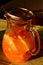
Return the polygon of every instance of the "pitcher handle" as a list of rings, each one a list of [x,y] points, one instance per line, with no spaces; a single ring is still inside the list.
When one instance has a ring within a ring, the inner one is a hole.
[[[34,35],[36,35],[37,39],[37,44],[38,50],[37,48],[33,50],[31,50],[31,55],[34,56],[38,54],[40,50],[40,38],[39,34],[36,29],[33,29],[32,27],[31,31],[32,29],[31,33],[32,31]],[[36,34],[34,34],[34,33],[35,33]],[[36,45],[36,44],[35,43],[35,45]]]

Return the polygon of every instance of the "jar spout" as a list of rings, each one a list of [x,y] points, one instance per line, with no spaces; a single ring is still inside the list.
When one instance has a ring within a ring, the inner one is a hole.
[[[13,15],[9,13],[6,13],[4,16],[4,17],[9,18],[16,20],[20,20],[20,17]]]
[[[9,18],[10,18],[10,14],[9,13],[5,13],[4,17]]]

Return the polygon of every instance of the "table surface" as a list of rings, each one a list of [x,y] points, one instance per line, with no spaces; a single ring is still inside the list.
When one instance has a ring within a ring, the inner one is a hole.
[[[43,51],[41,50],[39,54],[33,57],[29,60],[25,62],[17,64],[12,63],[8,61],[8,60],[5,56],[2,50],[2,46],[0,46],[0,65],[39,65],[37,64],[42,65],[43,65]]]
[[[43,65],[43,50],[40,50],[40,53],[37,55],[33,57],[29,60],[23,63],[16,64],[9,62],[7,58],[5,56],[2,50],[2,46],[0,45],[0,65],[39,65],[37,64],[42,65]],[[3,20],[1,19],[0,21],[3,21],[1,22],[0,23],[0,30],[2,30],[3,28],[3,31],[6,27],[6,23],[4,22],[7,20]],[[3,27],[2,25],[3,23]],[[41,28],[42,30],[42,27]],[[1,41],[0,43],[1,44]],[[43,46],[43,45],[42,44],[42,46]],[[42,49],[43,49],[43,48],[42,47]]]

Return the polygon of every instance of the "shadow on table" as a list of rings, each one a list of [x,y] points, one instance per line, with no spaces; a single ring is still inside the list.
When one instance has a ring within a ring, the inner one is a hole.
[[[30,59],[30,60],[38,58],[43,57],[43,49],[41,49],[39,53],[40,54],[35,55],[37,56],[32,56]]]

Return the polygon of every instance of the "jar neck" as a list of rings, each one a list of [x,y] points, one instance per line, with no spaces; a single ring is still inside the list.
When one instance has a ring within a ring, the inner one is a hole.
[[[31,23],[32,19],[25,21],[27,20],[12,20],[11,18],[10,23],[16,25],[16,26],[20,26],[31,25]]]
[[[24,20],[19,20],[7,19],[7,28],[9,29],[17,26],[18,27],[24,27],[28,26],[30,29],[32,25],[31,23],[32,19],[26,21]]]

